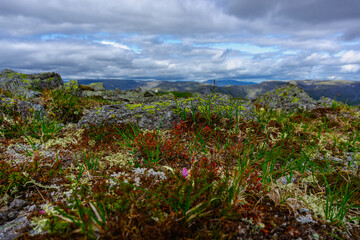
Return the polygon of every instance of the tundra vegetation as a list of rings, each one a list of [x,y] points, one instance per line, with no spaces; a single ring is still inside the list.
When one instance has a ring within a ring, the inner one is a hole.
[[[17,197],[38,207],[28,217],[32,226],[17,239],[254,239],[360,239],[360,190],[360,107],[334,102],[331,106],[305,110],[289,110],[271,109],[255,104],[251,118],[242,116],[239,106],[243,102],[233,99],[220,111],[212,111],[220,106],[213,106],[212,94],[203,97],[198,105],[178,105],[177,112],[181,120],[172,123],[172,128],[162,129],[161,122],[156,130],[142,129],[133,123],[90,125],[86,128],[79,128],[76,124],[87,110],[113,104],[112,100],[95,97],[79,97],[58,89],[44,90],[37,100],[45,107],[46,115],[38,113],[23,119],[18,112],[2,109],[0,117],[0,190],[1,208]],[[192,95],[176,92],[176,101],[192,102]],[[11,97],[16,100],[23,98],[1,89],[0,95]]]

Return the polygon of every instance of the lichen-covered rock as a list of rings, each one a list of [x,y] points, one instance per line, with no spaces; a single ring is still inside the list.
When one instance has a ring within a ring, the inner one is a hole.
[[[105,91],[105,90],[104,86],[102,82],[96,82],[98,83],[93,83],[89,84],[90,87],[94,89],[94,91]]]
[[[53,72],[49,72],[33,74],[27,74],[19,73],[9,69],[4,69],[0,74],[0,87],[4,89],[8,90],[12,92],[17,92],[20,90],[28,89],[36,91],[41,91],[45,89],[52,89],[63,85],[63,82],[59,74]]]
[[[0,95],[0,111],[5,114],[10,115],[11,115],[15,113],[19,113],[22,118],[27,118],[31,116],[36,116],[36,113],[40,112],[44,117],[46,114],[44,107],[38,104],[26,101],[23,101],[11,98],[8,98],[2,95]]]
[[[153,92],[149,91],[145,91],[143,95],[145,97],[152,97],[156,96]]]
[[[82,96],[85,97],[101,97],[103,98],[107,95],[106,91],[98,91],[84,90],[86,91],[82,91]]]
[[[302,88],[294,84],[286,84],[288,85],[281,86],[263,94],[256,98],[252,103],[257,104],[270,109],[282,109],[287,111],[300,109],[303,110],[311,110],[316,108],[316,101],[309,96]]]
[[[64,84],[62,88],[67,92],[76,96],[81,97],[82,95],[82,88],[81,90],[80,85],[78,81],[79,80],[71,80],[65,83]]]
[[[94,109],[88,114],[81,119],[78,124],[79,127],[85,127],[91,124],[99,125],[103,122],[106,124],[118,124],[129,123],[138,125],[140,128],[151,129],[157,129],[161,123],[161,128],[170,128],[173,126],[173,122],[180,120],[179,115],[175,113],[176,105],[170,102],[165,102],[163,103],[157,103],[145,105],[140,103],[116,105],[106,105],[99,109]]]
[[[336,101],[326,97],[322,97],[317,101],[317,105],[324,107],[330,107],[334,104],[342,104],[337,102]]]
[[[81,84],[79,86],[81,90],[94,91],[95,91],[95,89],[87,85]]]
[[[219,94],[214,94],[210,96],[202,95],[195,95],[195,97],[184,99],[175,99],[172,94],[161,96],[144,97],[142,92],[134,92],[132,96],[126,95],[130,100],[132,102],[114,105],[107,105],[97,109],[93,109],[79,121],[78,126],[80,127],[87,126],[91,124],[99,125],[103,122],[105,124],[117,124],[128,123],[137,124],[140,128],[149,129],[157,129],[161,124],[161,128],[166,129],[173,127],[173,123],[197,113],[201,111],[204,115],[213,113],[225,116],[240,116],[245,109],[242,103],[233,101],[230,96]]]

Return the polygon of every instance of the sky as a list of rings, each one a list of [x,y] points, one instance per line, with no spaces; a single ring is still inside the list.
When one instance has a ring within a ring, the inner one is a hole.
[[[61,74],[63,79],[105,78],[160,80],[189,80],[230,79],[252,81],[321,79],[360,80],[360,0],[158,0],[0,0],[0,70],[7,68],[26,73],[45,72],[52,71]]]

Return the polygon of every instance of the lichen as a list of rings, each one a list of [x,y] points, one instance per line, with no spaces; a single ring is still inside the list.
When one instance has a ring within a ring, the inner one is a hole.
[[[104,157],[104,160],[106,161],[100,161],[100,167],[105,167],[103,166],[107,164],[105,163],[109,163],[111,167],[112,166],[116,165],[125,166],[132,163],[133,159],[132,157],[128,155],[121,152],[117,152],[119,153],[112,154],[108,156]]]
[[[127,109],[132,110],[139,108],[143,107],[142,106],[141,102],[140,104],[128,104],[126,105]]]

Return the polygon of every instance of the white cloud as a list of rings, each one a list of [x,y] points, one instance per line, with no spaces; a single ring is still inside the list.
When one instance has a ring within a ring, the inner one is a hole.
[[[103,77],[205,80],[211,78],[303,79],[310,78],[326,79],[332,77],[353,80],[359,80],[360,48],[360,31],[358,27],[360,16],[357,11],[360,2],[352,1],[339,5],[337,0],[298,1],[289,3],[288,0],[151,0],[109,0],[101,2],[97,0],[53,0],[49,1],[35,0],[0,1],[0,69],[7,67],[27,72],[42,71],[56,71],[66,78]]]
[[[341,66],[341,70],[344,72],[349,73],[355,73],[359,71],[360,69],[360,65],[358,64],[347,64],[349,65],[345,65]]]
[[[341,58],[341,62],[348,63],[360,63],[360,51],[358,51],[350,50],[343,54],[343,56]]]
[[[120,44],[115,42],[108,41],[104,41],[105,40],[98,42],[104,45],[109,45],[115,48],[119,48],[130,51],[131,49],[125,45]]]

